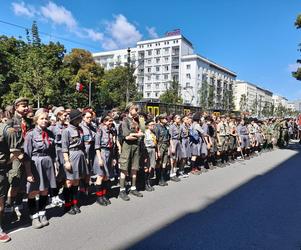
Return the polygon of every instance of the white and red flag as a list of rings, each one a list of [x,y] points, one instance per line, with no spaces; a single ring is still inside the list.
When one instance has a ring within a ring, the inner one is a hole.
[[[83,90],[83,84],[82,84],[78,82],[77,84],[76,82],[76,89],[79,93],[80,92]]]

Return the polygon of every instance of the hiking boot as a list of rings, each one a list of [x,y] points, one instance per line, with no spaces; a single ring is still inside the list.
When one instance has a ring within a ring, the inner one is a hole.
[[[36,217],[32,219],[32,227],[35,229],[39,229],[43,227],[42,223],[41,223],[39,218],[37,215]]]
[[[105,197],[99,196],[101,197],[97,197],[96,201],[99,205],[103,206],[107,206],[108,205],[104,198]]]
[[[135,196],[138,197],[143,197],[143,194],[138,191],[136,189],[134,190],[130,190],[130,194]]]
[[[2,232],[1,234],[0,232],[0,241],[1,243],[5,243],[11,240],[11,239],[6,233]]]
[[[76,205],[73,205],[73,209],[77,214],[81,213],[81,212],[80,208]]]
[[[170,178],[170,180],[175,182],[179,182],[182,180],[176,176],[174,176]]]
[[[40,222],[44,228],[44,226],[47,226],[49,225],[49,220],[48,222],[46,215],[41,215],[39,216]]]
[[[73,207],[69,207],[71,208],[65,208],[65,212],[71,215],[76,215],[76,212]]]
[[[154,190],[151,188],[152,187],[146,184],[145,187],[145,191],[151,192],[152,191]]]
[[[110,205],[111,203],[111,201],[105,196],[103,196],[104,201],[108,204],[106,205]]]
[[[119,196],[122,200],[127,201],[131,200],[130,199],[130,198],[126,193],[126,191],[120,191]]]
[[[168,183],[166,181],[162,180],[159,181],[159,186],[168,186]]]

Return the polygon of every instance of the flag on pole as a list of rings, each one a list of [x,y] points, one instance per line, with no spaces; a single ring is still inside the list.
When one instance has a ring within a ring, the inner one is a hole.
[[[76,89],[79,93],[80,92],[83,90],[83,84],[79,83],[76,83]]]

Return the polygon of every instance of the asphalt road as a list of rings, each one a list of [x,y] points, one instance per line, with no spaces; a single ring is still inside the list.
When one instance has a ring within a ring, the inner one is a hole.
[[[293,144],[289,149],[277,150],[265,153],[248,161],[233,164],[228,167],[214,170],[199,176],[192,176],[177,183],[169,183],[169,187],[156,187],[156,191],[151,193],[143,192],[144,198],[132,197],[131,202],[125,202],[119,199],[111,198],[112,205],[107,207],[101,207],[95,203],[82,207],[82,213],[75,216],[65,215],[58,209],[51,209],[50,226],[37,230],[28,226],[22,227],[10,233],[13,240],[9,243],[0,245],[0,249],[31,249],[128,249],[244,249],[267,249],[280,250],[301,249],[301,156],[299,151],[301,147],[297,144]]]

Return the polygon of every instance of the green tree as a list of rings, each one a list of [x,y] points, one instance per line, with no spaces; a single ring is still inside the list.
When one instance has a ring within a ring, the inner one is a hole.
[[[178,81],[174,80],[170,83],[170,85],[169,89],[164,92],[160,97],[160,101],[166,103],[178,104],[182,104],[183,103],[183,99],[180,97],[179,92],[180,94],[180,89]]]
[[[299,68],[294,72],[292,72],[293,78],[294,76],[297,80],[301,80],[301,67],[297,67]],[[300,29],[301,27],[301,14],[299,14],[295,22],[295,25],[297,29]],[[299,49],[297,50],[301,51],[301,44],[299,44]],[[298,58],[297,63],[301,63],[301,59],[299,59]]]
[[[104,98],[105,90],[103,87],[103,82],[104,70],[100,65],[96,64],[90,52],[79,48],[74,48],[69,54],[65,55],[64,60],[63,68],[61,72],[61,89],[63,90],[63,94],[62,101],[66,104],[68,103],[70,107],[87,107],[89,103],[89,84],[91,84],[91,93],[92,107],[97,108],[104,105]],[[83,84],[83,91],[81,92],[76,91],[76,86],[77,82]]]
[[[230,87],[230,89],[228,91],[228,110],[229,110],[233,111],[235,108],[234,100],[234,96],[232,87]]]
[[[270,103],[268,102],[266,100],[262,109],[262,115],[266,117],[268,117],[270,114]]]
[[[213,84],[209,84],[208,89],[208,109],[214,109],[215,107],[215,99],[214,101],[215,95],[215,91],[214,86]]]
[[[253,102],[251,109],[251,112],[254,114],[252,115],[256,115],[257,117],[258,113],[258,103],[257,96]]]
[[[39,104],[45,106],[50,103],[54,103],[60,97],[59,71],[61,67],[65,50],[63,45],[51,42],[47,45],[41,43],[39,36],[38,29],[35,23],[33,23],[31,33],[31,38],[26,45],[22,45],[20,52],[17,57],[14,58],[11,65],[11,69],[17,77],[9,85],[9,91],[3,98],[4,104],[9,104],[13,102],[13,100],[20,96],[25,96],[30,98],[35,105],[39,106]]]
[[[247,110],[247,98],[245,94],[242,94],[240,98],[239,107],[240,105],[240,111],[242,112],[246,112]]]
[[[114,107],[118,106],[122,108],[126,105],[126,96],[127,82],[129,85],[129,101],[135,101],[140,100],[142,96],[138,93],[138,89],[136,85],[136,78],[133,74],[134,69],[132,66],[130,69],[130,75],[127,67],[119,66],[111,70],[106,71],[104,75],[102,86],[104,92],[107,92],[106,96],[103,97],[106,98],[106,105],[110,107]]]
[[[199,91],[200,101],[200,105],[205,111],[208,107],[208,84],[206,80],[205,79],[202,83],[202,85]]]

